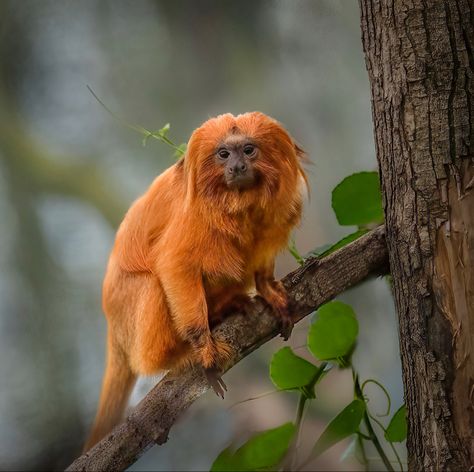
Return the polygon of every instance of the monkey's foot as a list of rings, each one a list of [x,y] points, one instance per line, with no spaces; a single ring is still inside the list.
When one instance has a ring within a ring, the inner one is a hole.
[[[213,389],[216,394],[222,398],[224,398],[224,392],[228,390],[220,375],[221,371],[225,370],[225,367],[233,353],[232,348],[222,340],[211,338],[213,340],[200,350],[204,372],[207,380],[209,384]]]
[[[224,395],[227,390],[227,387],[216,368],[205,368],[204,371],[207,380],[209,384],[212,388],[216,394],[218,396],[224,399]]]
[[[210,325],[211,329],[219,324],[227,318],[232,315],[236,313],[240,313],[246,315],[248,314],[250,308],[251,298],[246,294],[238,294],[227,303],[221,306],[217,307],[212,315],[209,320]]]
[[[239,294],[232,298],[230,302],[222,307],[219,312],[222,319],[224,319],[236,313],[241,313],[247,315],[249,310],[251,301],[250,297],[246,294]]]

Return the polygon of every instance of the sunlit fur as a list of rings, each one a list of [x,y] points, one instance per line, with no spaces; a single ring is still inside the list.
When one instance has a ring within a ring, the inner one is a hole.
[[[193,363],[208,367],[223,365],[229,353],[227,346],[216,342],[210,334],[209,325],[234,298],[254,287],[277,310],[286,308],[286,295],[281,285],[272,278],[275,255],[286,246],[290,231],[301,220],[303,181],[306,186],[306,177],[301,165],[302,152],[280,124],[262,113],[254,112],[241,115],[223,114],[206,122],[192,134],[185,157],[156,178],[147,192],[132,205],[119,228],[108,266],[103,288],[103,307],[108,323],[107,361],[97,417],[86,450],[107,434],[119,420],[137,375],[147,375]],[[244,136],[257,145],[258,154],[253,164],[257,178],[254,186],[245,190],[231,190],[226,186],[223,167],[216,160],[216,149],[229,135]]]

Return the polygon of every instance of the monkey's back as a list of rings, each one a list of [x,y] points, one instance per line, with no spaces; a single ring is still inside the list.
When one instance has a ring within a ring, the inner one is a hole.
[[[153,264],[150,258],[152,248],[168,226],[173,213],[174,202],[184,199],[184,182],[183,173],[180,165],[176,163],[156,178],[146,193],[134,202],[128,211],[118,230],[111,258],[116,260],[122,270],[132,273],[143,272],[152,272]]]
[[[140,373],[151,373],[162,367],[161,359],[152,360],[145,365],[143,360],[151,343],[158,343],[163,349],[163,354],[173,352],[174,357],[180,348],[177,335],[173,332],[173,325],[166,302],[166,298],[158,278],[154,273],[151,250],[168,226],[173,213],[173,203],[184,198],[184,183],[179,165],[175,164],[155,179],[146,193],[134,202],[125,216],[119,228],[109,261],[103,284],[103,309],[109,325],[109,331],[129,357],[134,370]],[[137,330],[138,323],[142,327]]]

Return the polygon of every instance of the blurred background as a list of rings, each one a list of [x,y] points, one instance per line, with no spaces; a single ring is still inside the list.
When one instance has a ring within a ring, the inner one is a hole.
[[[100,309],[101,282],[116,228],[131,202],[143,193],[154,177],[174,162],[173,151],[152,139],[143,148],[140,135],[118,124],[96,101],[85,86],[89,85],[112,110],[129,122],[155,130],[171,122],[170,137],[178,143],[186,141],[195,127],[215,113],[260,110],[280,120],[308,153],[313,163],[310,167],[311,197],[295,241],[301,253],[334,241],[353,230],[339,227],[330,206],[331,189],[349,173],[376,168],[371,119],[369,88],[361,45],[357,1],[313,0],[278,1],[256,0],[95,1],[1,0],[0,13],[0,470],[57,470],[67,466],[79,452],[94,414],[103,370],[106,325]],[[230,391],[223,402],[210,393],[199,400],[172,430],[167,445],[152,448],[131,469],[136,470],[208,470],[217,454],[233,440],[244,440],[250,433],[293,420],[297,395],[279,393],[233,406],[238,402],[275,389],[267,376],[271,355],[284,344],[275,339],[235,367],[225,378]],[[383,382],[390,392],[396,409],[402,401],[396,318],[389,290],[384,280],[371,280],[339,297],[354,306],[361,325],[355,363],[363,379],[371,377]],[[304,438],[310,447],[329,420],[352,399],[350,371],[333,372],[322,383],[305,421]],[[339,459],[347,443],[332,449],[308,467],[312,470],[357,470],[362,467],[353,459]],[[297,325],[291,343],[302,356],[309,319]],[[297,266],[289,254],[282,254],[277,269],[280,277]],[[158,378],[141,380],[132,399],[137,402]],[[374,389],[371,404],[376,412],[384,409],[384,398]]]

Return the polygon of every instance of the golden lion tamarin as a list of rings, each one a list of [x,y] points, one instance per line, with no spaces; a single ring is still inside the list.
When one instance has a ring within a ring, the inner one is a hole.
[[[292,327],[285,289],[273,276],[275,255],[286,246],[291,230],[301,219],[302,200],[307,181],[302,165],[303,153],[280,124],[262,113],[254,112],[236,116],[225,114],[209,120],[192,133],[185,156],[159,176],[144,195],[131,206],[119,228],[109,262],[103,286],[103,308],[108,322],[107,359],[97,416],[85,449],[89,449],[118,423],[137,375],[155,374],[159,371],[178,368],[190,363],[200,364],[204,369],[210,384],[218,395],[223,396],[225,385],[219,375],[230,353],[229,347],[213,338],[210,328],[222,315],[239,304],[252,287],[272,306],[282,322],[282,333],[287,339]]]

